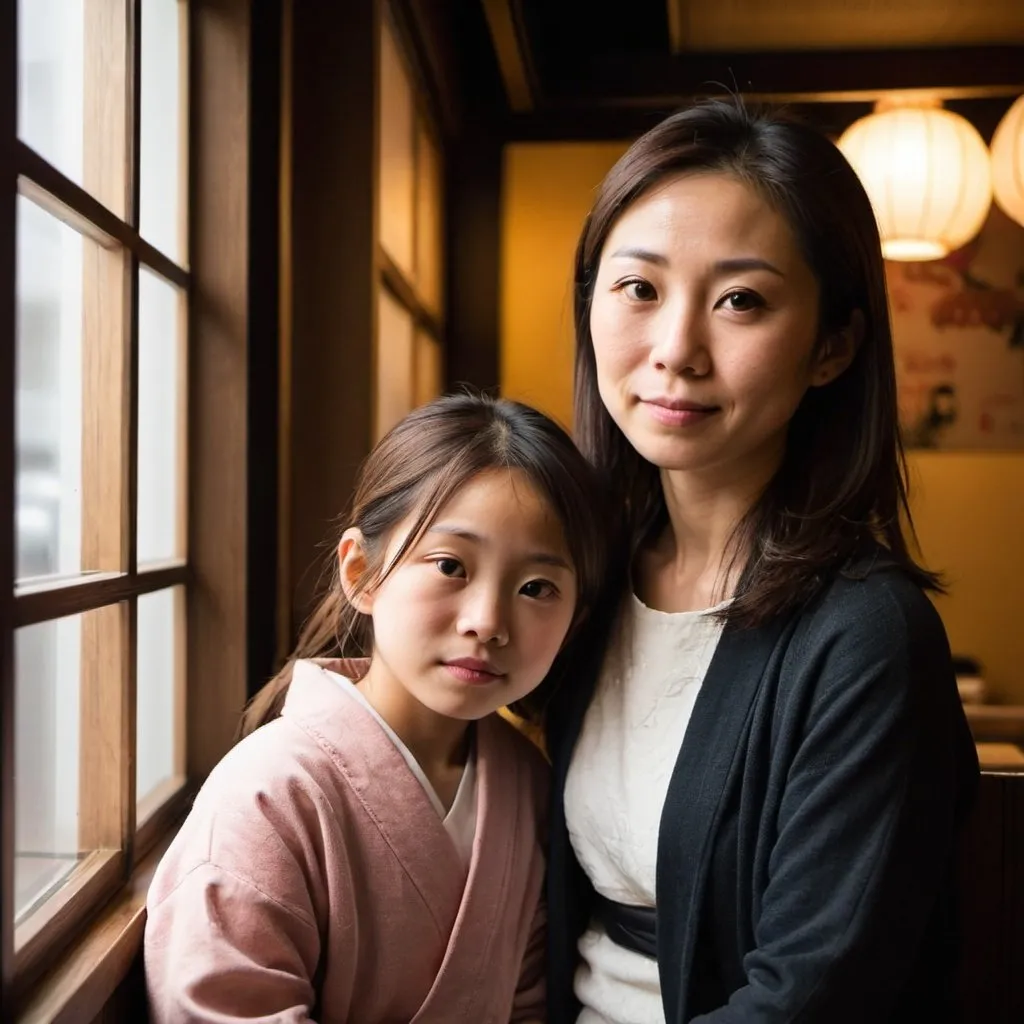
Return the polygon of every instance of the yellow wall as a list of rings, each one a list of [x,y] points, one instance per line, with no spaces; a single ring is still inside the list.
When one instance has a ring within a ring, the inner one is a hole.
[[[571,266],[577,235],[597,185],[626,146],[618,143],[517,144],[506,148],[502,220],[501,369],[503,394],[538,406],[567,425],[571,424],[572,394]],[[937,601],[954,650],[980,658],[994,697],[1024,704],[1024,454],[977,454],[918,452],[911,455],[912,505],[923,553],[930,566],[946,571],[952,593]]]
[[[936,599],[954,651],[979,658],[994,700],[1024,704],[1024,454],[1008,453],[917,452],[910,454],[912,510],[922,550],[929,565],[946,573],[950,595]]]
[[[501,386],[503,395],[533,404],[569,427],[572,420],[572,263],[577,236],[591,203],[594,191],[628,143],[530,143],[507,146],[504,157],[504,186],[501,239]]]

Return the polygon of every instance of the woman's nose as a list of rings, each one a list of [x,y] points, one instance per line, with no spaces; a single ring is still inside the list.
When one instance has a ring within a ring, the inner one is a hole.
[[[651,362],[658,369],[665,370],[673,374],[703,376],[709,372],[711,364],[706,335],[706,327],[695,304],[679,304],[674,307],[666,307],[664,315],[651,325],[655,333],[651,351]]]

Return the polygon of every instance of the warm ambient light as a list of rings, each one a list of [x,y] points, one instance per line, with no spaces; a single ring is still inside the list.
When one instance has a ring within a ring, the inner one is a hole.
[[[1024,96],[1020,96],[1013,104],[998,125],[992,139],[991,152],[991,163],[994,199],[1003,211],[1020,224],[1024,226]]]
[[[964,118],[942,108],[940,102],[915,99],[911,101],[879,101],[873,113],[852,124],[837,143],[858,174],[871,201],[879,226],[884,257],[891,260],[918,261],[939,259],[971,240],[979,231],[990,208],[992,192],[989,152],[980,135]]]

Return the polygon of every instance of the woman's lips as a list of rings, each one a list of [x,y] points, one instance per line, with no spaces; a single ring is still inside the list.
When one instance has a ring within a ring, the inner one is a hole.
[[[652,418],[663,425],[677,427],[696,425],[704,422],[720,409],[719,407],[701,405],[696,403],[651,399],[641,401]]]

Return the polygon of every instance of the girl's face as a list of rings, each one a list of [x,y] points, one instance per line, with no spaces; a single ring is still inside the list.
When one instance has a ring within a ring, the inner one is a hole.
[[[409,699],[447,718],[475,720],[525,696],[543,681],[568,632],[576,608],[577,582],[559,520],[547,501],[520,470],[491,470],[469,481],[440,509],[430,526],[380,585],[353,600],[359,610],[373,617],[374,650],[364,686],[387,689],[388,703]],[[359,531],[349,530],[340,547],[342,580],[356,580],[362,568]],[[390,540],[385,565],[402,544],[412,521],[399,525]]]
[[[599,391],[608,412],[640,455],[664,470],[696,471],[724,484],[739,477],[770,477],[782,459],[787,426],[808,387],[828,383],[846,368],[854,352],[848,337],[818,348],[819,287],[786,220],[749,187],[727,174],[700,173],[674,176],[641,197],[617,220],[602,249],[590,317]]]

